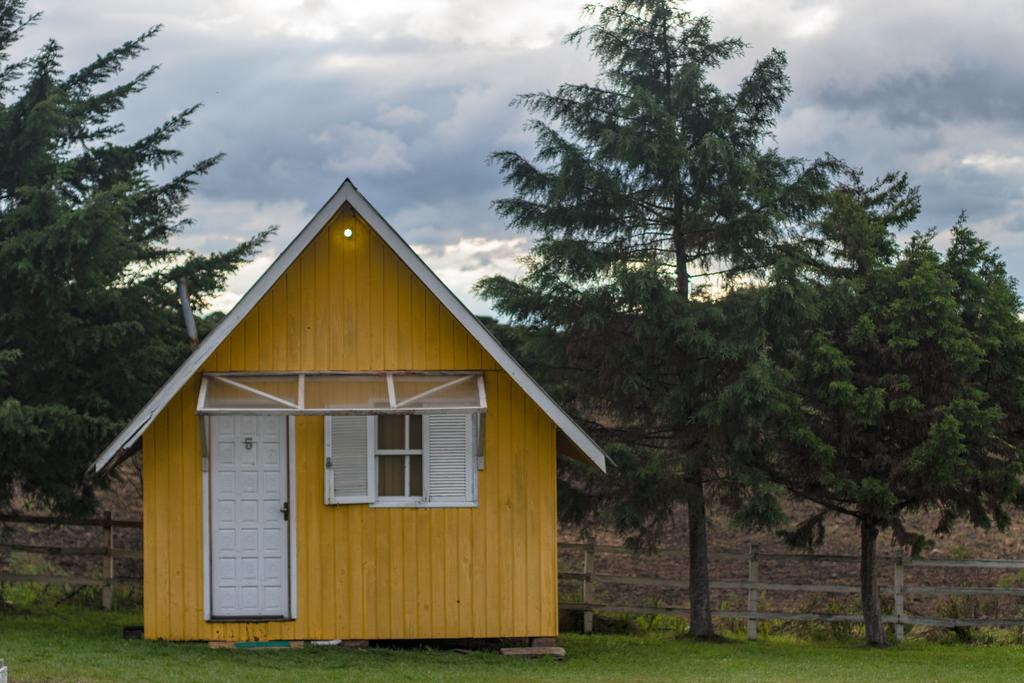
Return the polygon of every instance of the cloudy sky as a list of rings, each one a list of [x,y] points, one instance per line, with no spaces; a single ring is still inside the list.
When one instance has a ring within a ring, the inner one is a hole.
[[[507,231],[488,205],[504,193],[496,170],[485,163],[488,153],[504,147],[529,152],[532,140],[522,131],[523,113],[506,106],[515,94],[593,78],[595,70],[586,53],[561,44],[561,37],[580,22],[579,0],[519,0],[515,3],[441,0],[29,0],[45,17],[22,41],[26,48],[52,36],[64,45],[68,70],[156,23],[166,27],[137,65],[162,64],[148,91],[132,101],[124,117],[131,133],[143,134],[172,113],[196,101],[205,104],[177,145],[193,160],[221,151],[228,156],[200,185],[189,210],[198,223],[180,242],[199,251],[221,249],[271,223],[281,230],[264,254],[237,276],[218,305],[229,308],[347,175],[439,274],[478,313],[488,309],[468,293],[473,282],[487,273],[517,274],[517,259],[529,246],[524,236]],[[753,59],[775,46],[788,52],[794,93],[781,118],[776,141],[784,153],[812,158],[829,151],[877,175],[889,169],[906,169],[923,189],[924,211],[917,228],[948,227],[963,207],[981,233],[1001,248],[1015,277],[1024,277],[1024,31],[1024,3],[993,0],[693,0],[690,10],[713,15],[719,35],[739,35],[751,44],[747,60],[716,76],[725,86],[737,82]]]

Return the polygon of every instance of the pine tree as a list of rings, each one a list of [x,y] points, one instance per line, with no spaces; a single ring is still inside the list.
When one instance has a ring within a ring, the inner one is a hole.
[[[51,39],[29,58],[14,61],[10,53],[26,27],[40,17],[26,14],[24,0],[0,0],[0,419],[0,508],[10,504],[17,493],[59,510],[81,510],[91,508],[94,483],[83,479],[88,464],[119,426],[137,410],[188,352],[174,286],[177,277],[186,276],[195,306],[202,312],[225,284],[225,278],[256,252],[269,233],[263,232],[223,253],[201,255],[169,246],[169,240],[191,224],[182,214],[196,181],[216,164],[220,156],[200,160],[162,183],[154,179],[155,172],[174,165],[181,153],[166,146],[174,134],[186,127],[196,107],[187,108],[139,140],[123,141],[124,126],[114,120],[129,97],[143,90],[157,68],[149,68],[119,84],[110,84],[160,29],[155,27],[66,76],[61,69],[61,47]]]
[[[720,417],[723,423],[743,420],[760,424],[761,443],[745,450],[750,462],[791,495],[814,504],[814,511],[784,534],[792,544],[811,548],[823,541],[827,516],[844,514],[858,521],[861,534],[861,599],[868,643],[885,645],[877,575],[877,540],[881,532],[892,531],[894,542],[918,553],[929,540],[923,531],[906,528],[907,515],[928,510],[940,513],[935,533],[945,533],[962,518],[975,526],[1005,528],[1009,521],[1006,506],[1022,501],[1021,477],[1024,472],[1024,330],[1021,301],[999,255],[969,228],[963,215],[951,230],[951,243],[944,255],[935,248],[935,231],[917,233],[902,247],[893,232],[916,218],[920,199],[903,174],[892,174],[866,188],[855,172],[835,190],[823,219],[812,224],[805,235],[808,259],[781,261],[772,286],[764,290],[762,308],[774,342],[760,364],[750,365],[743,387]]]
[[[812,210],[826,183],[822,169],[781,155],[768,145],[777,116],[789,91],[785,54],[774,50],[757,62],[735,92],[722,91],[709,77],[725,62],[740,56],[746,47],[738,38],[712,39],[710,19],[685,12],[669,0],[621,0],[603,8],[587,8],[596,21],[568,35],[569,44],[587,44],[600,65],[600,77],[594,84],[563,84],[554,92],[527,93],[514,102],[536,116],[528,125],[537,138],[535,162],[511,150],[492,155],[514,195],[494,203],[513,228],[533,231],[535,240],[525,277],[517,283],[500,277],[484,279],[477,288],[503,314],[531,329],[525,346],[533,359],[546,359],[540,375],[604,441],[618,464],[607,479],[571,473],[561,493],[565,514],[609,518],[635,542],[649,546],[661,539],[680,501],[687,506],[690,558],[691,634],[701,637],[713,636],[706,522],[707,498],[716,481],[734,481],[721,440],[709,429],[708,408],[757,349],[757,335],[735,316],[726,293],[735,284],[760,273],[789,224]],[[583,495],[564,496],[575,487]]]

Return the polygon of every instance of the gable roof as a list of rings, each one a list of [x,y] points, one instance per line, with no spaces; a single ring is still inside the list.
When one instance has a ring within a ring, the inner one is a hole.
[[[113,467],[133,449],[150,423],[201,367],[227,337],[243,320],[346,202],[353,208],[495,361],[555,424],[558,430],[557,447],[573,457],[582,456],[602,471],[606,471],[606,454],[543,389],[501,345],[485,327],[423,261],[356,188],[348,178],[291,242],[213,331],[208,334],[191,354],[122,431],[104,450],[91,466],[95,472],[102,473]]]

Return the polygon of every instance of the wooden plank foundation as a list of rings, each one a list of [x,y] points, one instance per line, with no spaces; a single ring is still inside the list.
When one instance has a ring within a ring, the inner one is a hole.
[[[501,648],[499,651],[501,655],[506,656],[532,658],[552,657],[560,661],[564,659],[566,654],[564,648],[558,647],[550,647],[533,646],[529,647],[511,647]]]
[[[281,640],[277,641],[208,641],[208,647],[211,649],[302,649],[305,645],[305,641],[294,641]]]

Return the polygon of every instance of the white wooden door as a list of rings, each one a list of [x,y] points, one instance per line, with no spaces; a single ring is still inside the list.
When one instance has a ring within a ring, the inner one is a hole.
[[[211,617],[216,618],[285,618],[289,611],[289,559],[287,418],[283,416],[218,415],[211,418],[211,550],[210,555]]]

